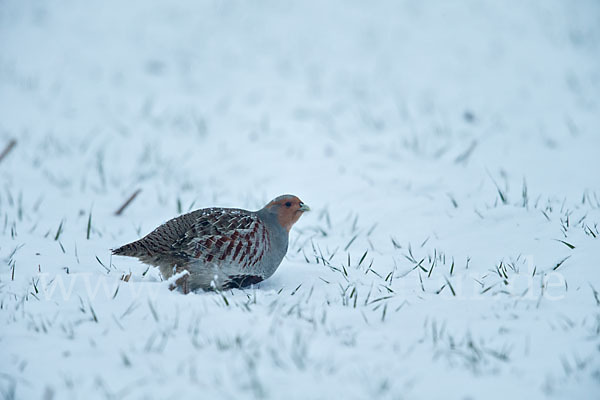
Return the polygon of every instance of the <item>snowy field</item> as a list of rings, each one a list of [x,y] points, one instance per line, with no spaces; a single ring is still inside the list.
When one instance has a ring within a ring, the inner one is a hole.
[[[0,152],[14,139],[17,143],[0,162],[0,396],[7,399],[373,399],[600,399],[600,3],[594,0],[486,1],[193,1],[66,1],[0,0]],[[184,294],[169,289],[156,270],[129,258],[110,257],[110,249],[141,237],[166,220],[193,209],[216,206],[258,209],[275,196],[292,192],[313,208],[292,229],[289,253],[273,277],[251,289]],[[118,217],[115,212],[137,189],[142,191]]]

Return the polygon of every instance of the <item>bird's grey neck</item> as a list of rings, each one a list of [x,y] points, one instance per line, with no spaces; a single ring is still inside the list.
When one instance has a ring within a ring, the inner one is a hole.
[[[277,214],[270,212],[265,209],[262,209],[257,212],[258,217],[266,224],[271,234],[270,237],[271,243],[273,247],[277,252],[281,254],[282,259],[287,251],[288,243],[288,233],[286,229],[282,227],[277,218]]]

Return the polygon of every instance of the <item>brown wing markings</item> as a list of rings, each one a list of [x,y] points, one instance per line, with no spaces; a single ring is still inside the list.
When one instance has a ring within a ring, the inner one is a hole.
[[[215,247],[218,252],[225,243],[228,239],[228,238],[224,236],[220,236],[216,241],[215,243]]]
[[[233,258],[233,261],[237,261],[237,258],[241,251],[244,246],[244,244],[242,240],[239,240],[238,244],[237,244]],[[240,259],[243,258],[243,252],[242,254],[242,258],[241,256]]]
[[[232,238],[230,238],[228,246],[225,249],[220,259],[224,261],[226,257],[230,255],[234,248],[236,243],[234,239]]]
[[[209,209],[200,214],[195,222],[175,244],[171,246],[170,253],[185,257],[192,257],[207,263],[219,263],[226,262],[237,263],[240,268],[245,268],[256,263],[264,252],[263,245],[259,245],[260,240],[265,237],[265,228],[259,219],[255,216],[237,212],[229,213],[219,209],[213,210]],[[263,251],[257,255],[258,250]]]
[[[257,247],[256,242],[254,246],[252,246],[252,250],[250,254],[249,253],[248,261],[250,265],[252,265],[254,264],[254,260],[256,256],[257,252]]]

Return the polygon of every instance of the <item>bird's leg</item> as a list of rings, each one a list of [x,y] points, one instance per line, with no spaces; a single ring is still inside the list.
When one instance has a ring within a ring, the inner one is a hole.
[[[188,278],[189,280],[189,273],[179,278],[173,283],[170,285],[169,289],[172,290],[177,289],[175,288],[181,287],[182,291],[184,294],[188,294],[190,292],[189,283]],[[173,269],[173,273],[176,274],[187,270],[188,269],[183,266],[176,265]]]
[[[183,294],[187,294],[190,292],[188,278],[189,278],[189,274],[188,274],[178,280],[178,284],[180,284],[182,288]]]

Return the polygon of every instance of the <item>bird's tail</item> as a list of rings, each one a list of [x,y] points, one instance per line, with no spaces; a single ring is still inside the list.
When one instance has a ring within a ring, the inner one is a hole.
[[[119,255],[123,256],[136,257],[147,256],[149,252],[139,241],[136,241],[112,250],[112,255]]]

